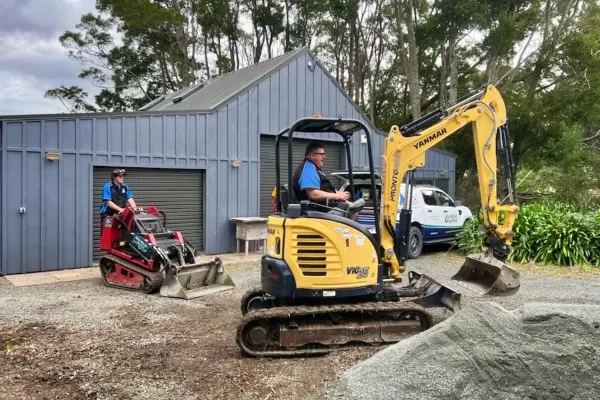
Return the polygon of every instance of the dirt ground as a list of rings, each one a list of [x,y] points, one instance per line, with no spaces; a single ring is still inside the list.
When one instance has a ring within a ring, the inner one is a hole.
[[[0,392],[5,400],[20,399],[282,399],[309,398],[321,388],[323,382],[358,361],[370,357],[377,349],[344,352],[337,355],[315,358],[278,360],[245,358],[241,355],[234,336],[241,315],[239,305],[241,295],[249,286],[242,280],[257,281],[248,276],[248,271],[257,276],[257,265],[236,266],[232,274],[237,283],[243,281],[234,291],[220,293],[208,298],[179,301],[130,292],[118,293],[95,280],[51,285],[44,287],[15,288],[5,284],[1,287],[4,292],[21,292],[30,306],[19,323],[0,313]],[[115,307],[109,300],[91,308],[85,296],[94,290],[108,299],[112,296],[125,297],[128,301]],[[65,312],[65,319],[75,319],[65,324],[60,321],[44,322],[44,314]],[[102,323],[78,326],[77,318],[89,319],[99,306],[98,320]],[[153,297],[156,302],[164,301],[164,310],[151,304],[148,308],[144,297]],[[53,287],[56,297],[50,303],[44,302]],[[37,302],[33,294],[42,290]],[[196,302],[193,308],[182,303]],[[110,308],[110,317],[104,314]],[[80,291],[74,298],[73,291]]]
[[[351,366],[373,355],[379,348],[348,351],[321,357],[286,359],[260,359],[246,358],[241,355],[234,336],[241,316],[239,302],[244,292],[258,283],[258,264],[227,266],[237,286],[234,290],[199,299],[188,301],[107,288],[98,280],[91,280],[22,288],[0,283],[0,391],[2,399],[221,399],[317,399],[327,383],[338,376]],[[418,262],[422,266],[441,265],[438,269],[451,273],[461,261],[451,257],[451,268],[444,265],[448,255],[424,255]],[[598,293],[600,281],[595,271],[577,281],[585,282],[591,293]],[[565,277],[539,277],[539,270],[532,279],[544,279],[552,285]],[[582,291],[581,296],[587,297],[588,293]]]

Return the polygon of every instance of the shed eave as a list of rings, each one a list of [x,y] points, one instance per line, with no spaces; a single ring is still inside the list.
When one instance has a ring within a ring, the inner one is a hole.
[[[28,120],[51,119],[93,118],[114,117],[156,116],[167,115],[210,114],[214,112],[214,110],[176,110],[178,111],[168,110],[158,111],[135,111],[113,112],[101,112],[79,113],[67,113],[45,114],[24,114],[4,115],[0,115],[0,121],[13,121]]]

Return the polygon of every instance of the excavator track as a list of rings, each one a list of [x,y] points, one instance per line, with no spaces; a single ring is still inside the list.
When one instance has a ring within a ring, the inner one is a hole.
[[[366,346],[389,345],[433,327],[433,317],[423,307],[410,301],[390,301],[388,302],[369,302],[354,304],[347,304],[308,306],[285,306],[266,309],[258,309],[250,311],[244,316],[236,334],[236,341],[245,355],[256,357],[279,357],[323,355],[336,351],[345,350]]]
[[[164,278],[161,272],[156,272],[148,270],[132,263],[110,254],[106,254],[102,258],[99,263],[102,277],[106,286],[135,291],[141,291],[149,294],[157,292],[162,285]],[[106,259],[110,262],[119,264],[126,269],[143,276],[145,280],[144,288],[138,288],[133,286],[129,286],[121,284],[115,284],[108,281],[104,269],[102,268],[102,264]]]

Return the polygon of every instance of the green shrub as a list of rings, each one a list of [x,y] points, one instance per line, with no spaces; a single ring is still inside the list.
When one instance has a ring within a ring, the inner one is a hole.
[[[508,258],[509,262],[525,263],[530,261],[548,264],[567,266],[592,264],[596,266],[600,264],[600,212],[581,212],[573,205],[561,202],[551,201],[539,201],[534,203],[527,204],[522,207],[513,228],[515,234],[513,238],[512,250]],[[484,244],[484,237],[479,233],[484,225],[480,214],[478,219],[465,226],[458,234],[458,248],[465,253],[470,253],[480,251]]]
[[[482,251],[485,244],[484,239],[485,239],[483,227],[483,220],[480,212],[477,219],[472,219],[466,222],[463,228],[457,233],[458,239],[458,247],[460,251],[466,254],[474,253]]]

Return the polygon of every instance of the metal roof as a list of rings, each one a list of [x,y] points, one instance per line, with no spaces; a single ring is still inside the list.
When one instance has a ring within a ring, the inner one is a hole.
[[[305,46],[282,55],[217,77],[159,98],[143,106],[139,111],[213,111],[262,79],[288,63],[302,53],[307,52],[309,47]]]

